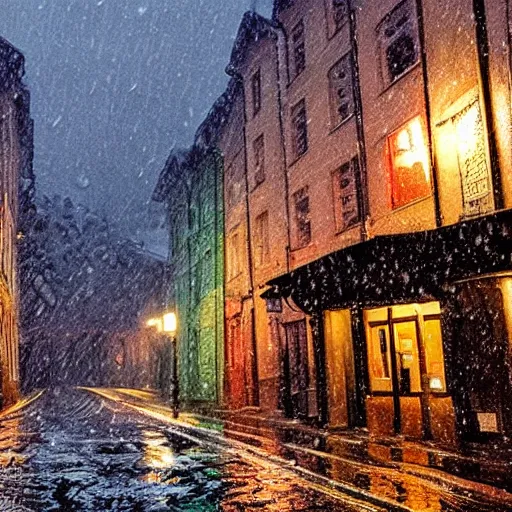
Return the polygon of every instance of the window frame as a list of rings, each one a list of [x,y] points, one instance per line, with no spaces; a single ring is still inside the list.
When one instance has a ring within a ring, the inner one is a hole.
[[[407,207],[419,201],[432,197],[433,191],[432,186],[431,163],[429,154],[425,119],[423,114],[418,114],[408,120],[399,127],[387,135],[385,142],[385,163],[387,171],[388,193],[390,209],[394,211]],[[398,175],[397,170],[399,167],[395,165],[397,157],[395,155],[393,139],[406,130],[408,126],[410,126],[417,120],[420,124],[423,147],[420,149],[423,153],[424,161],[419,163],[424,164],[423,172],[425,176],[425,184],[429,191],[408,200],[402,201],[395,197],[397,186],[395,180]]]
[[[356,111],[354,84],[353,61],[352,53],[349,51],[342,56],[328,71],[329,95],[331,130],[334,130],[346,122],[354,116]],[[350,90],[349,92],[350,98],[349,106],[351,107],[349,113],[343,117],[340,114],[340,100],[338,92],[339,88],[336,87],[335,79],[333,75],[339,67],[343,67],[347,67],[349,84]]]
[[[269,229],[269,214],[268,210],[265,210],[256,217],[254,223],[255,227],[254,248],[254,260],[255,268],[261,267],[269,263],[270,258]]]
[[[329,4],[329,11],[330,23],[332,27],[332,33],[333,35],[340,31],[347,22],[350,16],[350,6],[348,0],[327,0]],[[339,11],[341,11],[345,8],[347,10],[339,16]]]
[[[414,8],[415,0],[402,0],[378,23],[376,30],[376,36],[378,44],[379,66],[382,81],[384,89],[396,83],[418,65],[421,59],[421,47],[419,37],[419,30],[416,12]],[[414,61],[405,68],[395,75],[391,71],[389,64],[389,58],[388,51],[391,45],[407,32],[407,25],[409,25],[411,30],[410,35],[413,41],[416,54]],[[393,35],[387,36],[384,33],[391,23],[393,17],[397,16],[401,9],[410,10],[411,19],[400,26]]]
[[[359,157],[357,154],[345,162],[332,172],[332,181],[335,225],[336,233],[341,233],[356,226],[361,223],[361,182]],[[343,187],[341,182],[343,171],[347,166],[352,176],[353,182],[353,190],[352,194],[356,202],[355,206],[357,211],[356,217],[352,220],[348,222],[344,221],[345,212],[343,211],[344,201],[343,189],[349,187]]]
[[[232,280],[241,275],[242,271],[242,265],[240,252],[241,250],[240,244],[241,236],[238,229],[234,228],[228,236],[227,240],[228,244],[227,251],[228,258],[227,259],[228,273],[227,271],[228,281]]]
[[[293,77],[294,79],[304,72],[306,68],[306,61],[307,57],[306,52],[306,32],[304,18],[301,18],[293,27],[291,31],[291,37],[293,61]]]
[[[266,178],[265,161],[265,142],[264,135],[262,132],[253,142],[254,171],[253,175],[254,181],[254,188],[256,188],[264,182]]]
[[[252,110],[253,108],[252,114],[254,118],[260,112],[262,105],[262,98],[261,75],[261,68],[258,68],[253,74],[251,78]]]
[[[292,144],[294,159],[296,161],[308,152],[309,146],[308,120],[306,102],[304,97],[291,107],[292,140]],[[301,139],[303,140],[301,144]]]
[[[295,218],[296,244],[296,248],[300,249],[306,247],[311,244],[312,239],[311,210],[309,190],[309,186],[304,186],[298,190],[293,194]],[[307,204],[307,208],[303,208],[303,204]]]

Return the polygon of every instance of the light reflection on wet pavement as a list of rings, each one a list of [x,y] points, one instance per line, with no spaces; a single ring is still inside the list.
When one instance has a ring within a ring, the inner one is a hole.
[[[204,512],[220,510],[229,512],[282,511],[357,511],[366,509],[361,505],[340,501],[331,496],[308,488],[303,480],[286,471],[276,471],[275,466],[253,463],[221,448],[203,447],[181,435],[175,434],[169,426],[83,391],[67,390],[45,392],[43,397],[18,412],[0,418],[0,511],[72,511],[79,510],[102,511],[189,511]]]

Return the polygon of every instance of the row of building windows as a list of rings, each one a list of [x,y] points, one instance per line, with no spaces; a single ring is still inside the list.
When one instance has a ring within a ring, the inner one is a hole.
[[[405,0],[391,11],[377,27],[377,36],[379,44],[381,73],[383,86],[388,86],[398,79],[418,62],[420,53],[419,48],[417,17],[414,12],[413,1]],[[351,57],[348,53],[329,72],[329,79],[332,109],[334,113],[332,122],[334,127],[353,113],[353,63]],[[306,30],[304,20],[300,20],[293,28],[291,33],[292,57],[292,78],[298,77],[306,68],[307,55],[306,46]],[[347,0],[332,0],[332,16],[336,28],[340,29],[347,18],[349,9]],[[261,71],[257,69],[252,78],[252,96],[254,117],[260,110],[262,102],[262,83]]]

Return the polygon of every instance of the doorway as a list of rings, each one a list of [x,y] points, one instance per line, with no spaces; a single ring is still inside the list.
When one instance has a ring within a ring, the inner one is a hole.
[[[305,419],[308,415],[308,398],[309,376],[307,330],[305,319],[285,324],[285,344],[283,348],[283,356],[284,412],[287,417],[297,419]]]

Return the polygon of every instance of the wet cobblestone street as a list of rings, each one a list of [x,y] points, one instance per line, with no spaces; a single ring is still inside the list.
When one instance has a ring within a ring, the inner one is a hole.
[[[274,466],[248,461],[228,450],[201,445],[185,434],[173,432],[171,427],[86,392],[66,389],[49,391],[25,408],[0,418],[0,511],[70,511],[79,510],[102,511],[110,510],[125,511],[233,511],[339,511],[376,510],[349,499],[345,502],[308,487],[305,482],[286,471],[276,471]]]

